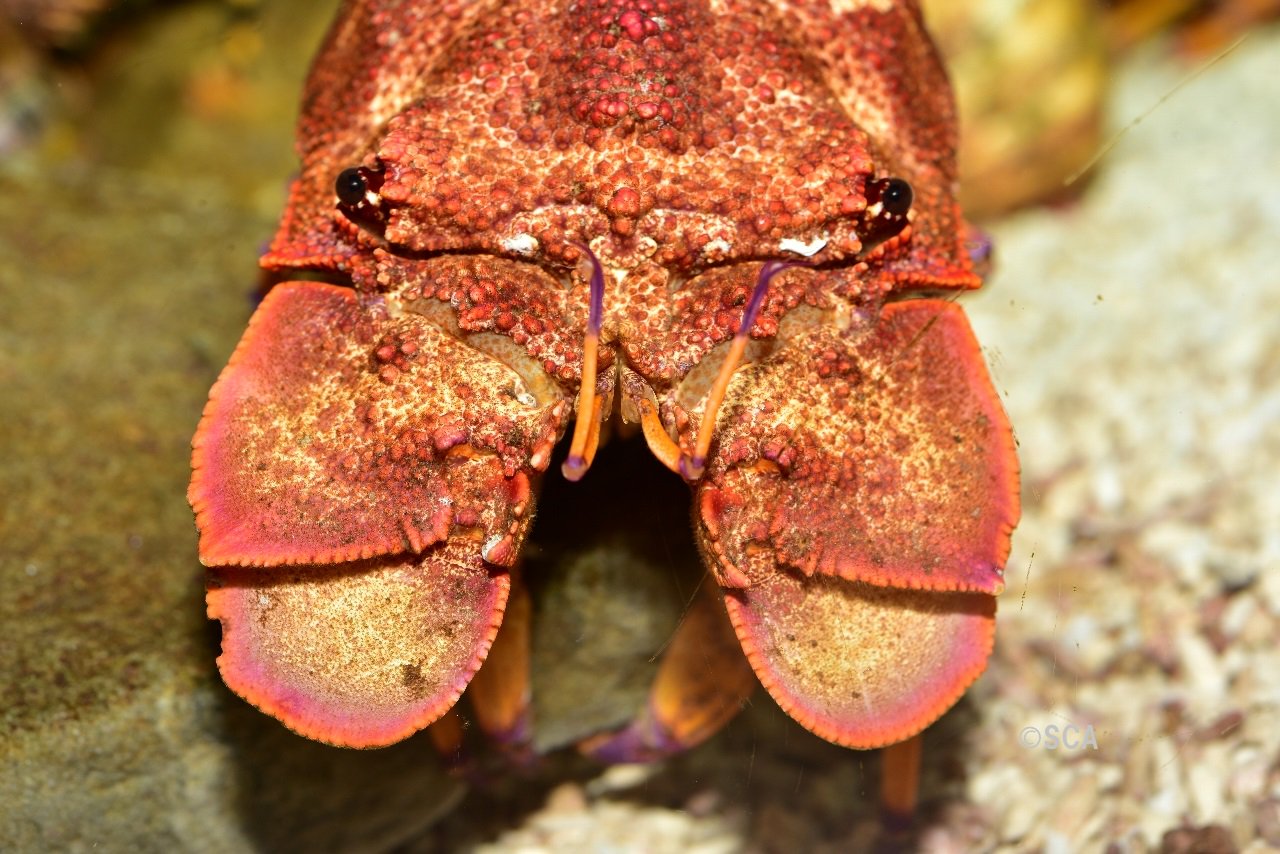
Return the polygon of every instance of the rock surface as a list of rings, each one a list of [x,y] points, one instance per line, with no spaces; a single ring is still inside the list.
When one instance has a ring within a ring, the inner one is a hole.
[[[224,124],[190,113],[152,125],[155,135],[120,158],[5,157],[0,173],[0,525],[0,849],[7,851],[175,851],[383,850],[418,832],[461,794],[421,737],[382,752],[338,751],[298,738],[228,693],[216,675],[217,629],[204,619],[202,574],[186,495],[191,435],[209,387],[252,310],[257,247],[270,232],[276,211],[260,211],[255,199],[282,193],[301,58],[279,68],[272,84],[291,93],[272,131],[222,144],[221,170],[237,153],[247,165],[231,183],[197,168],[205,151],[229,138]],[[182,44],[205,44],[218,17],[196,7],[164,23]],[[266,135],[280,152],[275,161],[255,161],[251,151]],[[328,17],[324,12],[313,27],[314,40]]]

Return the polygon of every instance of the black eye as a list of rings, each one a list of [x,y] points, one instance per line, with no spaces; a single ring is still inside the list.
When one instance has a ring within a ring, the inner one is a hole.
[[[352,206],[357,205],[364,200],[368,187],[366,180],[360,168],[348,168],[340,173],[335,182],[335,192],[341,202]]]
[[[901,216],[906,214],[910,209],[913,199],[913,192],[911,186],[904,180],[896,177],[887,179],[877,183],[882,183],[880,198],[886,212],[892,215]]]
[[[902,232],[908,222],[907,215],[910,211],[914,195],[910,184],[901,178],[889,177],[867,182],[865,190],[867,210],[859,230],[859,235],[866,251]]]
[[[338,209],[347,220],[376,233],[386,225],[387,213],[379,193],[383,185],[385,176],[382,170],[361,166],[346,169],[339,173],[334,183],[334,191],[339,200]]]

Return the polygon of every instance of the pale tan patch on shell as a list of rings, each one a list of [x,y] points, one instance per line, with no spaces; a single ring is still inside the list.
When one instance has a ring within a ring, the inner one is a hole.
[[[334,744],[367,748],[393,743],[426,726],[452,706],[484,659],[501,620],[510,584],[506,574],[492,574],[474,555],[474,545],[466,541],[444,545],[425,554],[332,567],[295,567],[268,572],[229,568],[210,571],[208,617],[223,621],[223,655],[217,660],[225,682],[239,695],[301,734]]]
[[[726,597],[730,616],[754,669],[769,692],[785,711],[817,735],[848,747],[870,748],[900,741],[924,729],[952,705],[982,671],[993,646],[995,599],[987,595],[896,590],[819,576],[807,579],[782,571],[763,584]]]

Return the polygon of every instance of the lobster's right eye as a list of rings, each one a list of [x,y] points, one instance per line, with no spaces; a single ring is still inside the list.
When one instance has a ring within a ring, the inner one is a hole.
[[[365,177],[363,168],[354,167],[343,170],[337,177],[335,184],[335,192],[341,202],[346,205],[354,206],[365,200],[365,196],[368,189],[368,183]]]

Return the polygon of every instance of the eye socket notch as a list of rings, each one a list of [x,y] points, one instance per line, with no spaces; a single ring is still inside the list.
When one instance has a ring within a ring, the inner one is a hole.
[[[867,182],[864,192],[867,204],[859,236],[865,247],[869,249],[899,234],[908,224],[908,216],[914,200],[914,192],[908,181],[897,177],[886,177]]]
[[[337,208],[350,220],[362,225],[377,227],[385,226],[386,216],[379,193],[383,184],[384,174],[380,169],[375,170],[364,166],[346,168],[338,174],[334,183],[334,192],[338,199]]]

